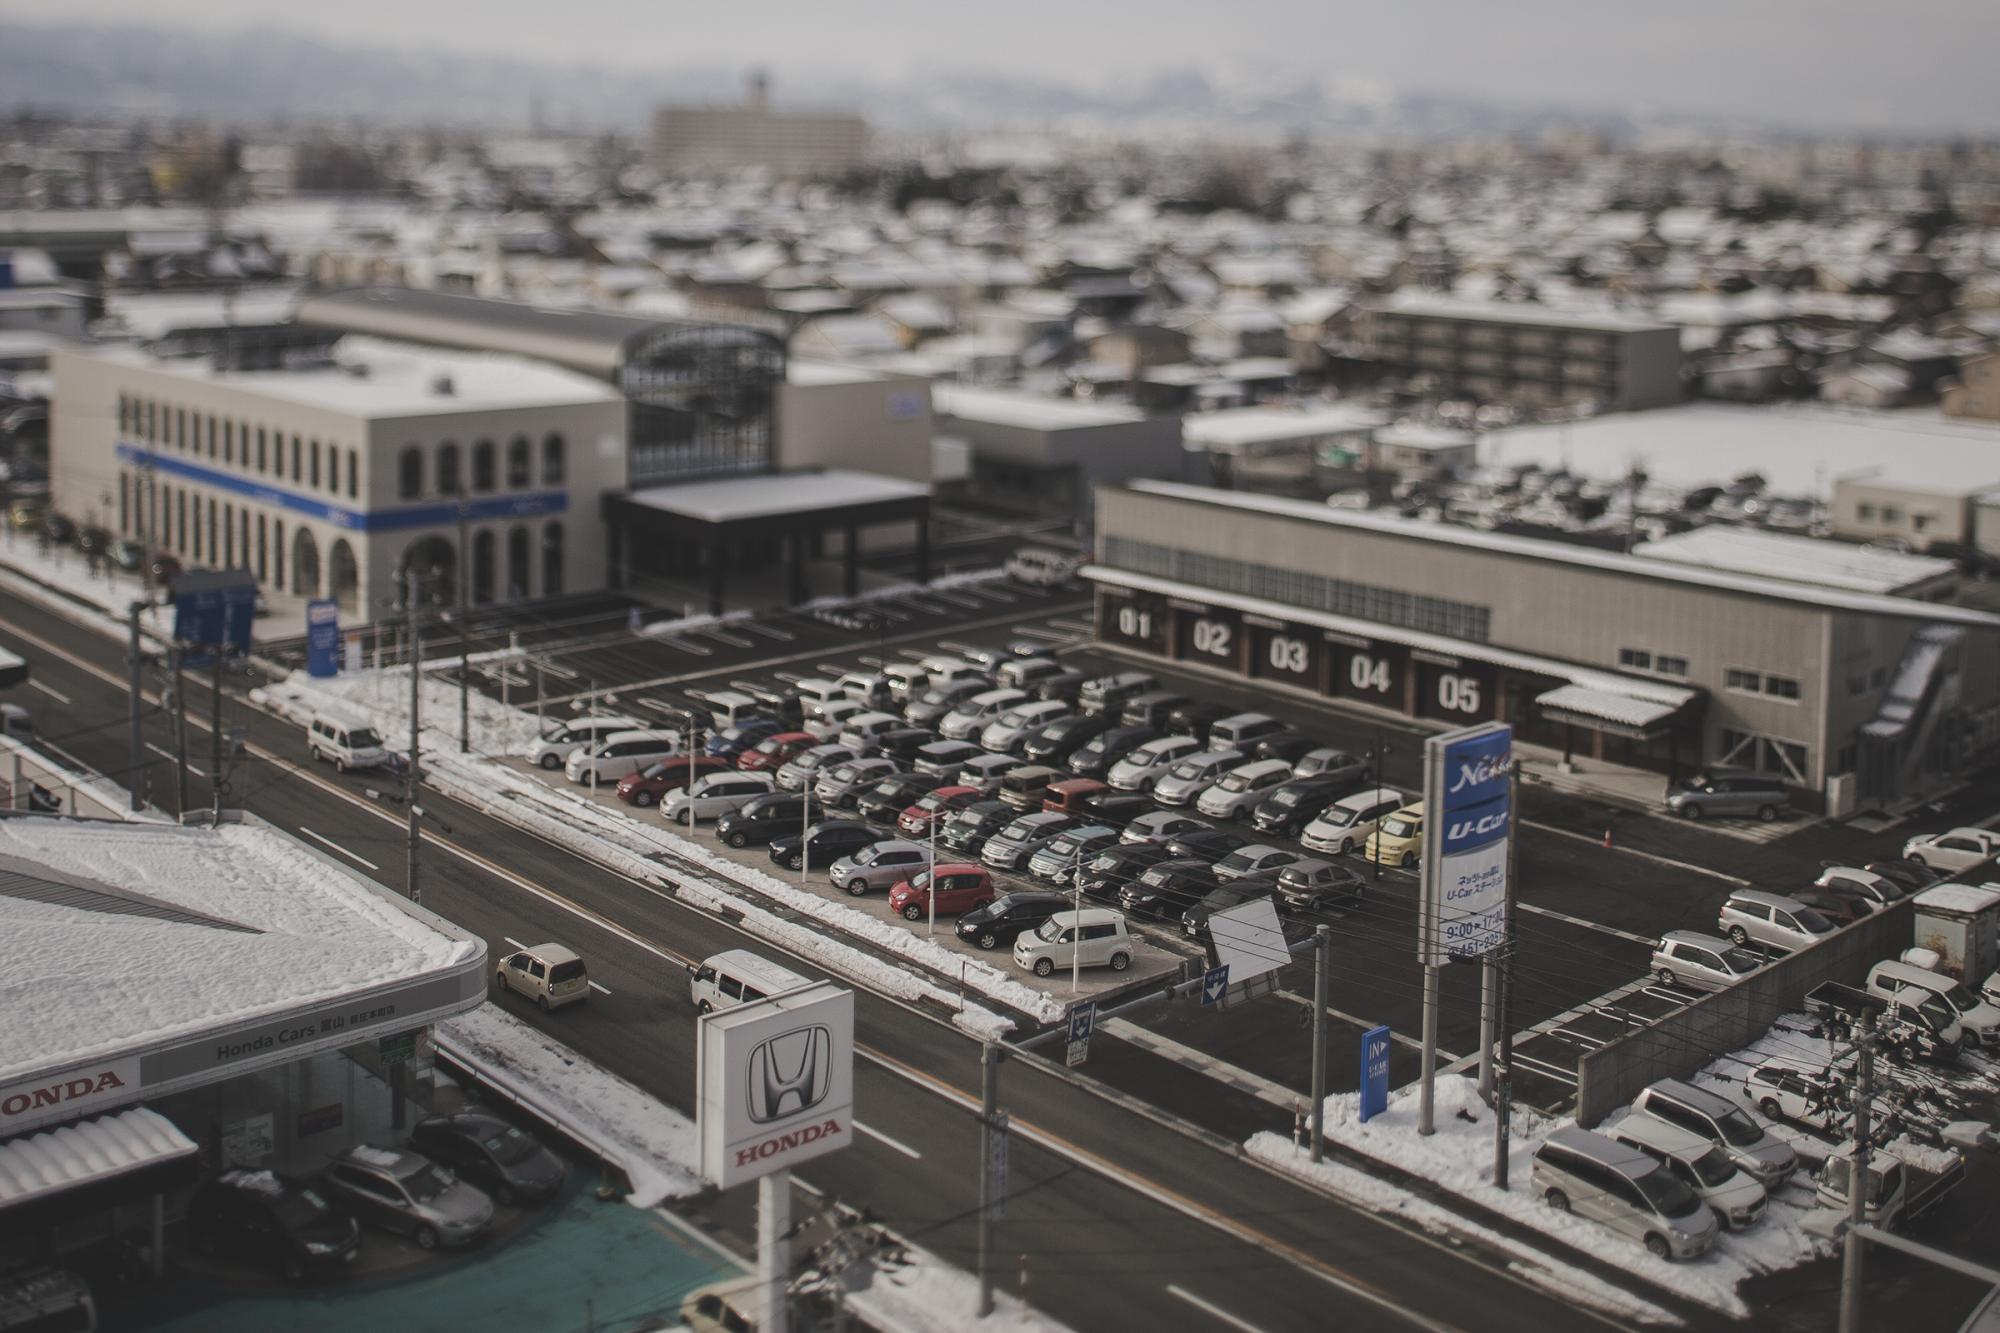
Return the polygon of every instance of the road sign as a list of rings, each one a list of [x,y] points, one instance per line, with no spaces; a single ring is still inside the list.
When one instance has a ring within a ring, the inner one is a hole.
[[[1391,1028],[1384,1025],[1370,1028],[1362,1034],[1360,1046],[1360,1082],[1359,1119],[1364,1122],[1386,1110],[1391,1046]]]
[[[385,1064],[394,1064],[414,1060],[416,1048],[416,1032],[409,1032],[379,1039],[377,1043],[378,1055]]]
[[[316,678],[333,677],[339,670],[340,631],[338,621],[338,602],[331,599],[315,599],[307,603],[306,621],[309,675]]]
[[[1083,1065],[1087,1059],[1089,1041],[1094,1028],[1095,1002],[1085,1000],[1073,1007],[1069,1014],[1069,1026],[1066,1050],[1066,1063],[1069,1068]]]
[[[1230,969],[1226,963],[1209,970],[1204,976],[1202,986],[1202,1003],[1204,1007],[1221,1005],[1228,989]]]
[[[171,581],[176,613],[174,638],[183,644],[223,648],[240,654],[249,652],[257,589],[255,579],[247,570],[194,571],[178,575]]]
[[[996,1220],[1004,1218],[1007,1189],[1010,1120],[1007,1110],[998,1109],[992,1114],[991,1153],[989,1162],[990,1182],[989,1196],[991,1217]]]
[[[1425,802],[1419,926],[1420,961],[1427,965],[1440,965],[1452,958],[1475,958],[1499,946],[1505,930],[1506,883],[1513,816],[1509,801],[1509,782],[1513,764],[1511,727],[1490,723],[1428,738],[1425,744]]]

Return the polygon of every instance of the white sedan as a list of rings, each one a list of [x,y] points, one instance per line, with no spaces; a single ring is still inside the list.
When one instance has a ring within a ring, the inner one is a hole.
[[[1903,854],[1906,859],[1918,861],[1932,869],[1948,873],[1964,871],[1993,856],[2000,855],[2000,831],[1971,827],[1960,827],[1941,833],[1911,837],[1905,844]]]

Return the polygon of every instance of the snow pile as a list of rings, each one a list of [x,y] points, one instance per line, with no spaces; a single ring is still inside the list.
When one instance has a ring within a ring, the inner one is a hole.
[[[677,618],[656,620],[643,625],[638,632],[647,637],[660,637],[726,625],[732,622],[752,619],[755,613],[745,609],[718,615],[705,613],[684,616]]]
[[[272,700],[289,703],[286,714],[304,723],[312,711],[332,703],[363,708],[375,722],[389,749],[407,751],[409,724],[409,671],[405,668],[344,672],[322,680],[296,670],[284,681],[261,692]],[[474,688],[469,691],[470,739],[474,751],[488,755],[525,755],[540,736],[535,714],[503,704]],[[456,755],[459,737],[460,686],[454,681],[438,680],[426,675],[422,683],[423,734],[427,767],[432,754],[449,751]]]
[[[959,586],[984,583],[1006,578],[1005,569],[989,567],[940,576],[924,584],[902,583],[880,586],[852,597],[829,595],[813,599],[791,609],[795,612],[809,613],[821,610],[830,610],[908,596],[922,598],[925,593],[951,589]]]
[[[978,1284],[975,1276],[952,1266],[934,1254],[905,1243],[896,1250],[860,1260],[845,1270],[846,1305],[870,1326],[885,1333],[954,1333],[975,1326],[990,1333],[1068,1333],[1067,1326],[1038,1312],[1010,1294],[996,1289],[994,1312],[984,1320],[977,1319]]]
[[[1435,1133],[1427,1137],[1417,1133],[1419,1088],[1414,1083],[1392,1094],[1387,1111],[1363,1124],[1358,1117],[1358,1093],[1328,1097],[1325,1114],[1327,1139],[1361,1156],[1392,1165],[1662,1287],[1738,1318],[1749,1312],[1735,1288],[1754,1274],[1794,1266],[1829,1252],[1798,1226],[1808,1209],[1793,1200],[1794,1191],[1773,1196],[1765,1217],[1746,1232],[1724,1232],[1714,1250],[1697,1260],[1672,1264],[1655,1258],[1635,1242],[1594,1222],[1554,1211],[1532,1192],[1531,1174],[1533,1151],[1560,1122],[1517,1107],[1512,1121],[1509,1160],[1510,1190],[1502,1191],[1491,1183],[1493,1120],[1471,1077],[1441,1077],[1436,1081]],[[1258,1159],[1290,1171],[1304,1163],[1287,1137],[1266,1132],[1250,1140],[1247,1150]]]
[[[92,575],[85,557],[70,546],[52,546],[44,552],[35,541],[7,527],[7,539],[0,547],[0,562],[11,568],[0,575],[0,587],[80,622],[121,638],[128,632],[126,617],[133,600],[146,600],[146,591],[138,574],[121,572],[107,561],[99,563],[100,573]],[[155,607],[142,615],[142,626],[163,645],[171,634],[173,615],[171,608]]]
[[[667,1198],[695,1194],[704,1187],[698,1171],[699,1143],[695,1124],[679,1112],[495,1006],[490,1004],[436,1024],[433,1035],[438,1049],[531,1112],[557,1126],[622,1171],[633,1188],[626,1202],[649,1209]]]

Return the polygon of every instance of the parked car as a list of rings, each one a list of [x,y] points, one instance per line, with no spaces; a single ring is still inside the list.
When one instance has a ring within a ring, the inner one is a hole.
[[[817,799],[807,795],[772,791],[754,798],[733,812],[724,815],[717,821],[716,834],[726,845],[740,849],[754,843],[766,845],[779,836],[799,831],[807,824],[824,818],[824,811]]]
[[[1304,752],[1294,761],[1293,776],[1298,779],[1323,779],[1347,783],[1350,791],[1367,782],[1371,775],[1371,766],[1368,760],[1336,747],[1321,746]]]
[[[2000,854],[2000,831],[1974,827],[1959,827],[1942,833],[1912,836],[1903,847],[1903,856],[1936,871],[1953,874],[1970,869],[1987,859]]]
[[[1652,1156],[1608,1137],[1569,1125],[1553,1131],[1533,1153],[1530,1188],[1555,1210],[1588,1218],[1642,1242],[1651,1253],[1663,1260],[1696,1258],[1713,1248],[1720,1224],[1706,1203]]]
[[[1021,764],[1008,770],[1001,779],[996,797],[1019,810],[1038,811],[1042,809],[1048,791],[1062,776],[1059,770],[1038,765]]]
[[[1987,1002],[1958,979],[1892,958],[1874,964],[1867,977],[1866,988],[1870,994],[1920,1010],[1933,1005],[1942,1007],[1942,1012],[1933,1009],[1933,1016],[1947,1023],[1954,1018],[1961,1026],[1967,1047],[1983,1047],[1989,1050],[2000,1045],[2000,1008]]]
[[[1384,786],[1361,790],[1341,798],[1323,810],[1306,824],[1300,835],[1301,842],[1310,850],[1342,854],[1358,849],[1374,834],[1382,821],[1404,807],[1409,799],[1402,793]]]
[[[705,755],[691,759],[681,758],[659,761],[638,772],[627,775],[619,780],[614,793],[622,802],[643,808],[657,804],[665,794],[685,788],[690,779],[690,770],[695,780],[719,772],[735,774],[739,771],[725,758]]]
[[[812,789],[820,774],[859,756],[853,748],[837,742],[822,742],[800,752],[779,768],[775,774],[778,789],[796,791]]]
[[[1282,760],[1253,760],[1230,770],[1197,799],[1196,808],[1201,814],[1214,818],[1233,819],[1247,814],[1271,791],[1289,778],[1292,765]]]
[[[876,752],[884,756],[894,759],[907,766],[912,764],[923,749],[941,739],[935,732],[925,728],[906,726],[900,726],[876,736]]]
[[[863,753],[875,753],[880,751],[882,738],[897,732],[913,730],[898,715],[877,711],[865,711],[847,718],[837,739]]]
[[[1005,562],[1004,569],[1010,578],[1025,585],[1041,588],[1058,588],[1073,580],[1081,564],[1080,558],[1074,555],[1045,548],[1023,547]]]
[[[1847,1092],[1839,1082],[1777,1061],[1766,1061],[1744,1073],[1742,1095],[1768,1120],[1776,1122],[1792,1121],[1825,1133],[1848,1120],[1849,1112]]]
[[[977,858],[987,838],[1019,816],[1019,812],[996,800],[981,800],[966,806],[945,823],[939,835],[939,841],[960,853]]]
[[[1269,789],[1251,811],[1250,823],[1261,834],[1294,837],[1324,810],[1345,794],[1352,784],[1346,780],[1321,778],[1298,779],[1294,777]]]
[[[1131,697],[1123,704],[1118,713],[1119,721],[1126,725],[1145,725],[1158,731],[1163,729],[1173,710],[1191,702],[1187,697],[1171,689],[1154,689]]]
[[[837,740],[850,722],[872,712],[867,706],[843,695],[821,701],[806,703],[802,727],[823,742]],[[860,746],[848,742],[850,747],[858,750]]]
[[[1135,845],[1118,845],[1100,850],[1084,860],[1077,870],[1074,882],[1081,892],[1095,897],[1115,900],[1122,889],[1147,869],[1162,862],[1174,859],[1163,845],[1147,843]]]
[[[859,794],[854,804],[857,813],[875,823],[894,824],[905,809],[930,792],[946,785],[946,780],[935,775],[893,771]]]
[[[640,720],[619,715],[593,715],[580,718],[554,728],[531,746],[527,759],[542,770],[552,772],[562,770],[572,754],[595,745],[615,733],[643,729],[645,724]]]
[[[773,717],[753,716],[711,734],[704,746],[705,752],[709,755],[733,761],[769,737],[778,733],[783,725]]]
[[[1719,772],[1695,774],[1669,790],[1666,801],[1669,810],[1691,821],[1708,817],[1755,817],[1766,822],[1774,821],[1789,805],[1789,794],[1782,780],[1767,774]]]
[[[996,684],[1032,692],[1040,682],[1062,673],[1065,669],[1059,660],[1044,655],[1028,658],[1015,658],[1001,663],[995,671]]]
[[[975,786],[997,795],[1005,778],[1022,766],[1020,761],[1010,756],[983,752],[968,759],[958,770],[954,779],[960,785]]]
[[[1813,909],[1787,896],[1751,889],[1732,891],[1718,912],[1718,928],[1740,947],[1753,942],[1790,953],[1807,946],[1834,932],[1835,926]]]
[[[986,725],[977,741],[986,750],[1002,753],[1019,754],[1031,733],[1067,714],[1069,706],[1059,701],[1031,700],[1008,710]]]
[[[1790,891],[1787,896],[1819,913],[1837,928],[1846,925],[1871,913],[1874,905],[1863,899],[1809,887]]]
[[[978,788],[948,782],[913,802],[900,813],[896,821],[898,831],[908,837],[928,837],[934,822],[943,821],[982,797]]]
[[[892,702],[890,682],[886,674],[867,671],[844,672],[834,683],[848,698],[874,709],[884,708]]]
[[[1157,808],[1146,796],[1118,793],[1106,789],[1084,796],[1077,804],[1077,813],[1091,822],[1105,824],[1123,830],[1135,820],[1153,812]]]
[[[1072,713],[1048,721],[1031,731],[1022,742],[1020,756],[1028,762],[1064,767],[1072,754],[1097,736],[1112,728],[1114,722],[1108,716]]]
[[[1101,733],[1071,754],[1067,767],[1075,776],[1105,779],[1113,766],[1144,744],[1158,737],[1150,728],[1133,726],[1121,726]]]
[[[1104,783],[1095,779],[1077,778],[1065,778],[1048,784],[1043,797],[1043,808],[1054,812],[1081,815],[1090,804],[1092,797],[1109,790]]]
[[[912,762],[913,771],[948,778],[952,777],[968,762],[984,753],[976,743],[960,740],[940,740],[919,748]]]
[[[1156,810],[1138,817],[1127,824],[1121,834],[1120,841],[1124,844],[1155,843],[1163,844],[1180,834],[1213,828],[1205,821],[1170,810]]]
[[[744,771],[777,771],[796,757],[819,743],[815,737],[804,731],[791,730],[775,733],[758,742],[739,757],[737,767]]]
[[[931,863],[929,844],[910,840],[888,839],[871,843],[833,861],[828,870],[829,882],[856,897],[874,890],[887,890],[906,880]]]
[[[1029,701],[1029,696],[1019,689],[1002,688],[987,690],[971,696],[945,715],[938,725],[941,736],[947,739],[972,740],[990,723],[1019,705]]]
[[[1268,737],[1291,730],[1285,723],[1271,716],[1256,712],[1241,712],[1218,720],[1211,725],[1208,736],[1209,749],[1234,749],[1249,753],[1253,752],[1257,744]]]
[[[1871,910],[1878,910],[1901,900],[1913,891],[1882,873],[1861,867],[1827,867],[1813,882],[1813,886],[1831,893],[1856,898],[1866,902]]]
[[[1097,851],[1117,845],[1118,835],[1117,830],[1101,825],[1085,825],[1071,828],[1047,843],[1029,858],[1026,869],[1035,878],[1065,885],[1071,883],[1078,866]]]
[[[773,839],[769,845],[769,855],[773,861],[792,870],[827,868],[841,858],[852,854],[880,839],[880,831],[861,820],[828,819],[812,824],[802,833],[791,833]]]
[[[1038,681],[1032,691],[1036,698],[1046,700],[1058,700],[1078,707],[1081,691],[1088,679],[1086,672],[1073,668],[1066,668]]]
[[[1206,746],[1214,723],[1235,715],[1237,710],[1228,706],[1211,702],[1197,701],[1178,706],[1169,713],[1164,729],[1170,734],[1192,735]]]
[[[1769,1203],[1766,1189],[1738,1166],[1719,1147],[1686,1131],[1646,1116],[1627,1116],[1608,1132],[1611,1137],[1661,1162],[1679,1181],[1707,1203],[1721,1225],[1732,1230],[1744,1230],[1760,1219]]]
[[[1650,965],[1660,983],[1707,991],[1724,989],[1765,965],[1768,960],[1761,954],[1738,946],[1726,939],[1700,932],[1675,930],[1667,932],[1654,949]]]
[[[1178,856],[1198,858],[1212,867],[1225,857],[1248,843],[1246,838],[1232,831],[1205,827],[1184,830],[1173,835],[1167,840],[1167,847]]]
[[[1259,759],[1281,759],[1293,770],[1306,754],[1314,752],[1322,747],[1320,742],[1302,732],[1294,730],[1282,730],[1265,736],[1251,747],[1252,754]]]
[[[1303,859],[1300,854],[1267,844],[1253,843],[1236,848],[1214,863],[1214,872],[1219,881],[1226,883],[1268,870],[1276,871]]]
[[[1365,892],[1364,882],[1347,867],[1309,856],[1287,864],[1279,870],[1277,880],[1277,897],[1280,908],[1303,915],[1321,914],[1338,905],[1352,905],[1361,902]]]
[[[1203,750],[1189,754],[1178,761],[1152,786],[1153,799],[1164,806],[1186,807],[1192,805],[1227,772],[1245,762],[1246,756],[1235,750]]]
[[[1120,906],[1128,915],[1158,919],[1175,918],[1219,887],[1207,862],[1195,858],[1179,856],[1148,867],[1123,887],[1118,898]]]
[[[1401,808],[1383,818],[1375,831],[1363,842],[1362,853],[1364,858],[1378,863],[1414,867],[1420,857],[1424,811],[1423,802],[1417,802]]]
[[[1039,811],[1015,819],[988,837],[982,847],[979,859],[994,870],[1023,870],[1032,856],[1059,835],[1078,826],[1071,816]]]
[[[1087,680],[1079,692],[1079,706],[1085,712],[1117,714],[1128,700],[1158,687],[1158,680],[1149,673],[1135,670],[1112,673]]]
[[[476,1184],[500,1204],[547,1201],[558,1193],[567,1175],[565,1163],[527,1133],[491,1114],[479,1111],[465,1111],[453,1114],[432,1116],[419,1121],[412,1129],[411,1145],[434,1161]]]
[[[346,1207],[361,1221],[412,1237],[421,1248],[456,1247],[472,1243],[486,1230],[494,1214],[492,1199],[471,1183],[458,1179],[417,1152],[362,1143],[337,1153],[320,1178],[327,1196]]]
[[[680,752],[679,733],[653,729],[635,729],[615,732],[593,746],[572,752],[565,763],[564,772],[569,781],[593,787],[607,783],[614,784],[624,776],[639,772]]]
[[[1772,1135],[1747,1112],[1716,1093],[1676,1079],[1658,1081],[1641,1090],[1632,1104],[1631,1115],[1645,1115],[1685,1130],[1724,1149],[1734,1163],[1769,1189],[1791,1176],[1799,1161],[1793,1147]]]
[[[361,1245],[357,1221],[332,1206],[317,1190],[290,1175],[268,1170],[232,1170],[202,1183],[188,1202],[187,1227],[195,1248],[205,1255],[227,1255],[279,1273],[292,1282],[338,1270],[354,1261]]]
[[[816,796],[831,808],[852,808],[867,788],[901,771],[895,761],[884,757],[857,757],[829,766],[823,766],[814,779],[813,789]]]
[[[691,787],[670,792],[660,805],[660,814],[667,823],[686,823],[691,817],[697,821],[718,819],[743,807],[756,798],[773,793],[775,780],[771,774],[726,771],[702,777]]]
[[[1194,738],[1183,736],[1159,736],[1136,747],[1108,769],[1105,779],[1108,785],[1121,791],[1134,792],[1147,791],[1183,757],[1202,748]]]
[[[933,728],[963,702],[990,688],[984,677],[974,675],[955,679],[943,684],[933,683],[921,690],[904,708],[904,717],[911,725]]]
[[[1134,945],[1122,913],[1099,908],[1061,911],[1049,917],[1032,931],[1016,936],[1013,955],[1015,964],[1046,978],[1059,968],[1107,966],[1115,971],[1124,971],[1130,966]]]
[[[953,929],[956,936],[982,950],[991,950],[1004,944],[1010,946],[1021,934],[1034,929],[1057,912],[1071,908],[1071,899],[1063,893],[1022,891],[1007,894],[969,911],[959,917]]]
[[[1209,933],[1209,922],[1215,913],[1229,910],[1256,899],[1272,897],[1276,886],[1277,871],[1262,872],[1220,885],[1184,911],[1179,921],[1184,937],[1198,941],[1206,941]]]
[[[545,1011],[586,1000],[589,994],[587,968],[580,955],[566,946],[551,942],[518,949],[497,961],[495,979],[499,990],[523,995]]]
[[[1879,875],[1893,883],[1907,895],[1912,895],[1938,882],[1945,877],[1942,873],[1914,860],[1897,860],[1893,861],[1870,861],[1860,868]]]
[[[912,922],[927,920],[933,911],[939,916],[957,915],[978,909],[994,901],[995,895],[990,874],[981,866],[959,862],[945,862],[921,870],[892,888],[889,897],[889,908]]]

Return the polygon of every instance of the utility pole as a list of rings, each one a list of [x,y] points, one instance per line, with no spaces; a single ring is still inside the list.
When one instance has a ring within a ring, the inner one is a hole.
[[[1860,1333],[1864,1239],[1859,1230],[1866,1221],[1870,1148],[1869,1119],[1873,1068],[1874,1025],[1873,1012],[1864,1009],[1857,1041],[1859,1051],[1854,1088],[1854,1148],[1849,1175],[1849,1216],[1843,1244],[1842,1282],[1838,1333]]]
[[[691,709],[684,713],[685,735],[684,740],[687,748],[688,764],[687,780],[685,789],[689,837],[694,837],[696,826],[694,788],[696,780],[696,740],[699,730],[697,716]]]
[[[536,659],[534,663],[535,677],[535,709],[538,735],[546,735],[544,712],[544,670],[542,661]]]
[[[1313,1045],[1311,1073],[1312,1108],[1311,1117],[1311,1160],[1316,1163],[1322,1161],[1324,1138],[1324,1107],[1326,1095],[1326,1038],[1325,1025],[1328,1002],[1331,943],[1330,927],[1323,923],[1315,927],[1315,956],[1316,960],[1313,1019],[1312,1023]]]
[[[421,659],[417,604],[417,572],[413,563],[406,573],[406,633],[410,648],[410,739],[404,791],[407,820],[407,852],[406,883],[407,895],[413,903],[420,902],[419,868],[420,816],[418,797],[421,775],[419,766],[421,722],[420,715]]]
[[[1419,1134],[1426,1137],[1434,1134],[1436,1044],[1440,982],[1440,966],[1431,959],[1432,941],[1426,938],[1423,986],[1422,1045],[1420,1065]]]
[[[1494,998],[1494,1022],[1497,1027],[1500,1051],[1492,1105],[1495,1112],[1495,1154],[1493,1181],[1502,1191],[1509,1188],[1508,1151],[1511,1126],[1511,1070],[1513,1054],[1511,1013],[1514,954],[1514,924],[1519,837],[1518,808],[1521,765],[1517,758],[1510,764],[1508,798],[1510,818],[1516,821],[1509,834],[1503,905],[1503,935],[1499,946],[1500,960],[1492,970]]]
[[[459,753],[469,753],[469,645],[466,627],[468,595],[468,523],[469,509],[461,488],[458,512],[457,607],[455,617],[460,654],[459,684],[460,726]]]
[[[223,794],[222,693],[221,684],[222,644],[210,645],[210,665],[212,686],[211,703],[212,710],[210,760],[210,782],[212,794],[212,827],[219,827]]]
[[[186,823],[188,800],[188,745],[184,666],[185,649],[177,641],[171,649],[173,676],[173,691],[175,710],[174,725],[176,764],[176,817],[178,822]]]
[[[998,1044],[990,1041],[982,1045],[981,1060],[982,1103],[979,1140],[980,1147],[978,1200],[976,1273],[979,1287],[977,1314],[982,1320],[994,1310],[992,1259],[992,1173],[994,1123],[997,1111],[997,1076],[1001,1052]]]
[[[128,619],[129,746],[129,809],[135,812],[141,810],[145,803],[142,792],[145,775],[142,759],[143,747],[141,704],[142,698],[142,680],[140,616],[147,603],[136,600],[129,604]]]

